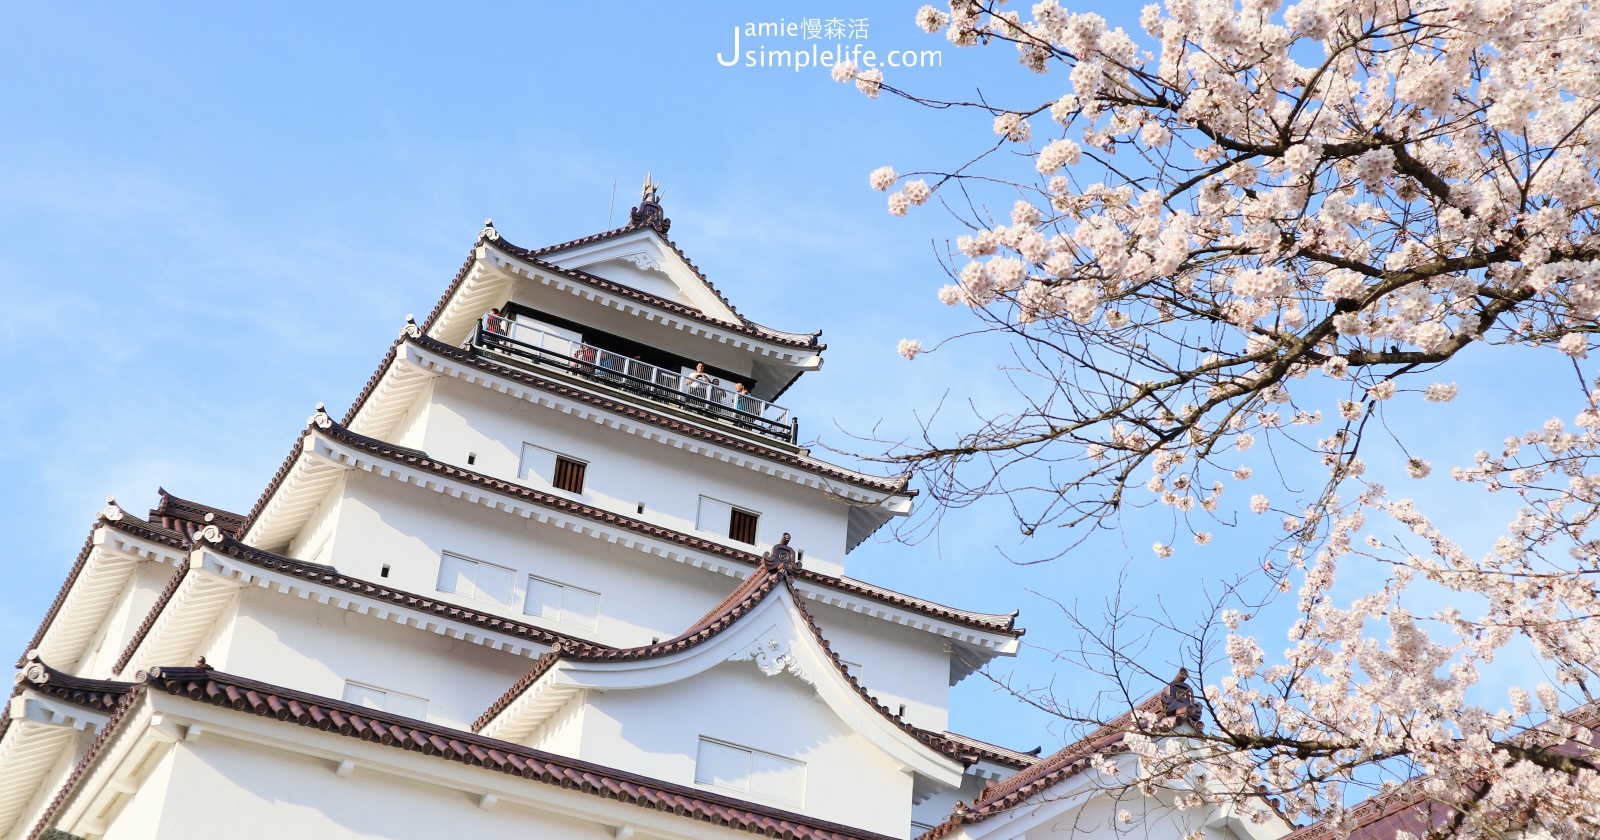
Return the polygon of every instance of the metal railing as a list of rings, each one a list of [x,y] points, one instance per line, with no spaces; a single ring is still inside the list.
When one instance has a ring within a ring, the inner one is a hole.
[[[478,324],[472,341],[478,347],[491,349],[527,362],[556,368],[707,417],[715,418],[792,444],[797,438],[797,421],[788,409],[737,390],[714,384],[709,377],[687,375],[547,332],[536,327],[489,313]]]

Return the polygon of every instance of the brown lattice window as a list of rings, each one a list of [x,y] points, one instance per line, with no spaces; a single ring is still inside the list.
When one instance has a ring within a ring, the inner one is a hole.
[[[557,456],[552,484],[557,488],[574,493],[582,493],[586,469],[586,464],[563,456]]]
[[[735,508],[731,512],[728,536],[733,540],[751,544],[756,543],[756,529],[759,515]]]

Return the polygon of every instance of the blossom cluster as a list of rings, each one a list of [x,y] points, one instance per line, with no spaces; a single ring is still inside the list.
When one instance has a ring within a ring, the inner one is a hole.
[[[1575,0],[1520,5],[1500,0],[1418,3],[1305,0],[1283,7],[1259,0],[1172,0],[1143,9],[1140,36],[1045,0],[1025,11],[978,0],[918,11],[916,24],[960,47],[1011,45],[1027,71],[1064,76],[1044,101],[918,102],[980,111],[992,150],[948,174],[908,178],[885,166],[868,178],[898,216],[958,188],[964,226],[938,297],[1030,342],[1052,389],[959,441],[901,459],[940,476],[928,483],[942,502],[1008,483],[950,478],[999,452],[1070,446],[1083,471],[1042,488],[1037,506],[1014,502],[1027,534],[1044,524],[1114,523],[1130,493],[1148,493],[1203,547],[1213,536],[1189,522],[1236,511],[1283,521],[1284,544],[1260,572],[1273,589],[1299,597],[1288,648],[1273,656],[1229,613],[1225,673],[1204,694],[1223,736],[1208,742],[1212,796],[1259,814],[1264,785],[1291,815],[1347,819],[1341,785],[1352,766],[1383,766],[1396,782],[1420,775],[1426,796],[1462,809],[1461,837],[1538,827],[1565,837],[1600,822],[1600,776],[1576,773],[1553,757],[1569,738],[1588,743],[1590,719],[1568,713],[1600,674],[1599,538],[1588,533],[1600,515],[1600,379],[1575,413],[1448,471],[1455,480],[1519,496],[1523,509],[1489,557],[1470,557],[1406,499],[1392,499],[1363,458],[1362,439],[1396,406],[1449,413],[1461,389],[1438,371],[1466,347],[1520,345],[1568,371],[1587,362],[1600,315],[1600,17]],[[1282,439],[1321,460],[1326,485],[1282,498],[1223,490],[1253,475],[1241,454]],[[1561,685],[1516,688],[1502,710],[1471,705],[1467,692],[1514,638],[1529,643]],[[1332,589],[1350,563],[1364,556],[1393,570],[1382,587],[1339,607]],[[1474,616],[1450,609],[1415,617],[1406,596],[1419,580],[1486,605]],[[1187,761],[1156,738],[1135,746],[1154,778],[1177,782]],[[1439,481],[1433,463],[1408,453],[1383,469],[1404,480]],[[876,98],[885,79],[846,67],[834,75]],[[1373,536],[1369,516],[1396,524],[1425,550]],[[1166,535],[1151,546],[1157,559],[1172,557],[1180,541]],[[972,200],[973,192],[997,187],[995,204]],[[901,342],[901,354],[914,359],[921,343]]]

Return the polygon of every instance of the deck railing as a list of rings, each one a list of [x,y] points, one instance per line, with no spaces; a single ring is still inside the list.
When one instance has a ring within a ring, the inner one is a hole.
[[[787,408],[713,383],[709,378],[697,378],[547,332],[532,325],[489,313],[478,324],[472,341],[476,346],[497,351],[525,362],[552,367],[705,416],[718,419],[792,444],[797,438],[797,421]]]

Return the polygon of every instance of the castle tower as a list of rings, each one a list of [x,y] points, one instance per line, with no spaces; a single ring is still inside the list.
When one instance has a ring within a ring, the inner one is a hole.
[[[650,182],[623,227],[535,250],[512,245],[489,223],[431,313],[406,325],[342,418],[319,406],[253,508],[240,515],[167,495],[142,519],[110,502],[23,659],[0,737],[0,838],[257,836],[412,837],[487,833],[623,840],[633,837],[909,838],[943,822],[957,800],[977,801],[984,786],[1038,760],[950,732],[948,689],[993,658],[1017,652],[1016,616],[951,608],[847,577],[849,552],[914,502],[903,478],[868,475],[818,459],[801,445],[801,416],[783,397],[800,375],[822,368],[821,334],[781,332],[745,318],[672,241],[657,187]]]

